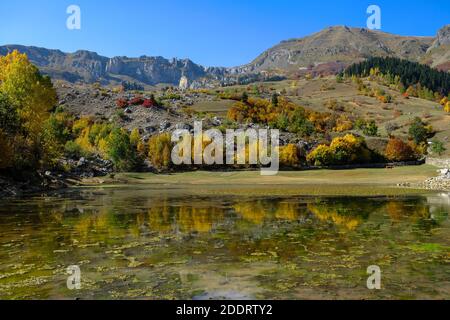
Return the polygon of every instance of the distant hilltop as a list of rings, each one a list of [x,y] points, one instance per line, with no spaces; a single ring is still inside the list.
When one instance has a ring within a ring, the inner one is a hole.
[[[307,37],[285,41],[267,50],[247,65],[230,68],[201,66],[188,59],[166,59],[162,57],[151,57],[143,56],[138,58],[120,57],[108,58],[89,51],[81,50],[74,53],[65,53],[59,50],[13,45],[0,46],[0,55],[5,55],[13,50],[17,50],[28,55],[29,59],[45,73],[56,79],[61,79],[72,83],[76,82],[114,84],[128,81],[150,86],[161,84],[179,85],[181,79],[183,87],[200,87],[243,83],[279,77],[294,77],[303,73],[326,74],[336,74],[352,63],[361,61],[372,56],[390,56],[426,64],[441,70],[450,71],[450,24],[438,31],[436,37],[403,36],[365,29],[342,26],[330,27]]]

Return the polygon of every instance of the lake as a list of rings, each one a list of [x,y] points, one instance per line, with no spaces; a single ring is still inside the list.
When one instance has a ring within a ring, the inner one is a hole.
[[[273,196],[243,195],[199,195],[184,187],[162,189],[157,186],[126,186],[113,188],[88,188],[72,189],[46,196],[23,199],[1,200],[0,213],[0,299],[420,299],[450,299],[450,198],[448,194],[438,194],[365,197]],[[368,266],[380,266],[382,290],[368,290]],[[68,290],[67,283],[69,266],[78,266],[81,273],[81,290]]]

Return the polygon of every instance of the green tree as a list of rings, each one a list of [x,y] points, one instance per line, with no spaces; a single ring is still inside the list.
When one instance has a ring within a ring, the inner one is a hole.
[[[426,126],[420,118],[416,117],[410,127],[409,132],[410,138],[418,145],[425,142],[426,143],[430,133]]]
[[[435,139],[434,141],[433,139],[431,146],[431,150],[434,154],[438,154],[440,157],[446,150],[446,149],[442,141]]]
[[[115,128],[110,134],[107,141],[107,152],[110,159],[114,164],[115,168],[120,171],[130,171],[134,169],[137,164],[137,160],[136,149],[132,146],[128,132],[123,129]]]
[[[279,97],[277,93],[274,93],[272,96],[272,105],[275,107],[279,106],[278,105],[279,99],[278,99]]]
[[[277,119],[275,124],[276,128],[281,130],[286,131],[289,125],[289,119],[285,113],[281,113],[277,118]]]
[[[13,134],[19,130],[20,126],[20,122],[19,117],[16,109],[12,105],[7,96],[0,92],[0,127],[4,133]]]
[[[302,136],[303,137],[309,136],[314,133],[315,129],[313,124],[307,119],[305,114],[305,110],[301,108],[297,108],[293,113],[290,120],[289,131],[292,132],[296,133]]]

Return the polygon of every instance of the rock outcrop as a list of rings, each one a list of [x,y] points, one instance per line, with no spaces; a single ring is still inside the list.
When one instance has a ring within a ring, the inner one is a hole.
[[[436,40],[435,40],[430,48],[430,50],[443,46],[450,45],[450,24],[445,26],[439,30],[437,35]]]

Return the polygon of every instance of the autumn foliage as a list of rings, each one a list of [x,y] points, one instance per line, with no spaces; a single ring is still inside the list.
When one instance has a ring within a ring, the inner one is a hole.
[[[120,98],[116,100],[116,103],[117,107],[122,108],[122,109],[128,107],[129,103],[127,102],[129,101],[123,98]]]
[[[349,164],[360,164],[370,162],[372,158],[372,152],[368,149],[364,140],[351,134],[348,134],[343,137],[335,138],[329,146],[325,145],[320,145],[307,156],[307,160],[311,165],[318,166],[340,165]]]
[[[0,158],[0,167],[18,169],[44,167],[48,165],[46,161],[52,153],[54,139],[48,137],[45,132],[46,123],[50,116],[50,110],[56,105],[57,99],[56,92],[49,78],[40,74],[39,70],[29,62],[26,54],[20,54],[17,50],[7,55],[0,57],[0,121],[1,125],[0,140],[1,147]]]
[[[389,141],[385,151],[385,155],[388,160],[393,161],[399,162],[400,161],[407,161],[412,160],[416,157],[415,156],[414,152],[410,145],[409,145],[402,140],[398,138],[391,138]]]

